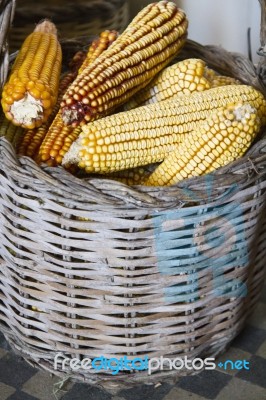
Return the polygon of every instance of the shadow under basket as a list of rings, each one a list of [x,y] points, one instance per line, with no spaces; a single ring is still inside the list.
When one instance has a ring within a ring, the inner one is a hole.
[[[110,370],[85,369],[71,369],[69,362],[62,363],[64,358],[92,359],[103,356],[109,359],[126,357],[131,360],[157,357],[190,359],[216,356],[225,350],[242,328],[257,302],[263,285],[266,254],[266,141],[263,131],[257,141],[243,158],[206,176],[190,179],[169,187],[130,187],[118,182],[97,178],[78,179],[60,167],[37,166],[34,161],[26,157],[17,158],[11,145],[4,139],[0,139],[0,237],[2,261],[0,272],[0,310],[1,330],[14,350],[33,365],[60,376],[102,386],[111,391],[139,383],[174,382],[179,376],[199,372],[195,370],[166,369],[148,374],[144,364],[139,361],[135,370],[114,372]],[[201,45],[188,41],[180,57],[199,57],[206,60],[208,65],[264,90],[252,64],[242,56],[227,52],[219,47]]]

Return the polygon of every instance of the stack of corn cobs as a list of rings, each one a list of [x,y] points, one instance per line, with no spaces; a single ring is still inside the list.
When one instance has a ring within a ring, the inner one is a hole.
[[[2,106],[1,135],[13,136],[13,143],[18,154],[32,157],[38,163],[46,163],[51,166],[62,165],[73,173],[80,171],[122,181],[128,184],[153,186],[172,185],[186,178],[208,173],[242,156],[248,149],[266,121],[266,100],[259,91],[232,78],[220,75],[208,67],[203,60],[193,58],[174,63],[174,59],[187,40],[188,21],[185,13],[172,2],[160,1],[144,8],[120,35],[114,31],[105,31],[91,43],[88,53],[78,52],[73,59],[68,72],[61,74],[62,52],[56,28],[51,21],[46,20],[38,24],[32,34],[27,37],[15,61],[2,93]]]

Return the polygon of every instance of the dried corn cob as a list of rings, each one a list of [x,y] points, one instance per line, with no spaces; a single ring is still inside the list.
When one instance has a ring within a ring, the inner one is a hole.
[[[49,117],[47,121],[41,124],[41,126],[30,129],[25,130],[24,136],[18,146],[17,151],[18,155],[28,156],[34,158],[36,158],[40,147],[45,136],[46,136],[49,126],[53,120],[60,106],[60,101],[64,92],[71,81],[72,82],[75,77],[72,71],[64,74],[61,80],[59,85],[58,96],[58,100],[55,105],[52,112]]]
[[[71,126],[65,126],[62,117],[61,112],[59,111],[53,121],[47,132],[43,141],[40,147],[38,156],[40,161],[55,165],[61,164],[64,155],[69,149],[71,145],[78,137],[81,132],[81,127],[77,127],[75,128]]]
[[[20,142],[16,151],[19,155],[28,156],[34,159],[38,162],[40,161],[39,154],[38,156],[39,149],[44,139],[53,120],[58,112],[63,95],[67,88],[77,75],[78,71],[86,56],[85,52],[78,51],[73,57],[69,64],[71,70],[65,73],[61,76],[58,91],[58,96],[57,101],[53,109],[46,122],[43,122],[41,126],[30,129],[25,130],[24,136]]]
[[[186,59],[170,66],[164,69],[144,88],[135,94],[123,107],[124,110],[129,110],[136,107],[153,103],[169,99],[180,94],[188,94],[197,91],[202,91],[210,88],[210,83],[204,76],[206,64],[202,59]]]
[[[10,77],[4,87],[2,97],[2,106],[6,116],[10,120],[16,125],[20,125],[30,129],[40,125],[47,120],[52,111],[57,99],[62,57],[61,47],[57,38],[57,33],[54,24],[49,21],[43,21],[37,25],[34,31],[25,40],[12,68]]]
[[[128,102],[124,104],[123,109],[128,110],[144,105],[151,104],[160,101],[166,100],[180,94],[188,94],[197,91],[203,91],[215,87],[236,84],[240,84],[240,81],[234,78],[227,76],[219,75],[213,70],[207,67],[205,62],[200,59],[185,59],[166,68],[162,71],[145,87],[130,98]]]
[[[228,76],[219,75],[213,70],[207,67],[205,62],[200,59],[185,59],[164,69],[145,87],[130,98],[128,102],[123,105],[123,110],[129,110],[140,106],[154,103],[160,101],[166,100],[178,95],[193,93],[195,91],[201,91],[216,87],[242,83],[238,80]]]
[[[86,51],[85,51],[80,50],[76,52],[70,61],[68,67],[69,65],[70,70],[76,74],[78,71],[80,67],[86,58],[87,54],[86,55]]]
[[[45,137],[39,150],[38,158],[40,163],[44,161],[50,165],[56,165],[61,164],[63,157],[68,150],[72,142],[76,140],[81,131],[80,127],[65,126],[63,121],[61,112],[58,106],[56,115],[52,123],[46,133]],[[103,52],[109,47],[118,36],[118,32],[106,30],[101,33],[100,36],[93,41],[90,46],[86,56],[83,61],[74,71],[75,77],[74,75],[71,81],[73,81],[77,74],[80,73]]]
[[[173,2],[165,1],[160,1],[146,6],[133,20],[112,45],[91,64],[83,70],[67,91],[61,105],[64,124],[71,124],[75,126],[98,118],[111,113],[117,107],[129,99],[132,95],[143,87],[165,66],[170,62],[184,44],[186,39],[188,22],[184,12],[177,7]]]
[[[39,148],[46,134],[48,127],[48,123],[43,123],[40,127],[31,129],[24,130],[24,134],[16,149],[16,153],[21,156],[27,156],[33,158],[37,155],[38,151]]]
[[[182,142],[188,133],[195,129],[198,123],[208,117],[211,111],[231,103],[243,101],[248,101],[255,107],[263,103],[263,95],[252,87],[245,85],[231,85],[211,89],[201,92],[195,92],[189,95],[178,96],[173,99],[141,107],[128,111],[108,116],[83,126],[79,138],[74,142],[63,160],[63,165],[76,164],[87,172],[107,173],[163,161],[170,151],[174,150],[178,143]]]
[[[264,98],[256,110],[255,103],[249,103],[231,104],[214,111],[205,121],[201,122],[195,130],[186,137],[185,141],[181,144],[170,154],[166,158],[144,182],[145,186],[155,186],[172,185],[184,179],[205,174],[211,172],[220,167],[224,166],[242,156],[248,149],[262,126],[266,121],[266,102]]]
[[[86,57],[79,70],[79,74],[80,73],[88,66],[93,62],[115,41],[119,35],[118,31],[112,30],[106,30],[102,32],[101,32],[99,37],[94,40],[91,44]]]
[[[111,179],[116,181],[121,182],[129,186],[136,185],[141,185],[151,174],[159,164],[157,162],[156,164],[152,164],[141,167],[131,168],[133,169],[128,169],[112,173],[103,175],[101,176],[105,179]]]
[[[238,80],[234,78],[228,76],[218,75],[211,80],[210,79],[210,84],[211,88],[228,85],[233,85],[240,84],[242,83]]]
[[[10,121],[6,118],[3,112],[1,112],[0,115],[0,137],[4,137],[16,148],[22,139],[24,134],[25,129],[19,126],[16,126]]]
[[[209,81],[210,85],[211,88],[228,85],[232,85],[241,84],[241,82],[239,80],[232,77],[221,75],[220,75],[213,70],[214,69],[208,68],[206,65],[204,72],[204,77]]]

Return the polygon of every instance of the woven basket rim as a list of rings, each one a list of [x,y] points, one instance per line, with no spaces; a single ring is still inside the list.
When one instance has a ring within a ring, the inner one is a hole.
[[[244,187],[248,186],[250,182],[258,179],[265,175],[265,171],[263,167],[266,161],[266,134],[264,138],[257,142],[245,156],[238,160],[209,174],[203,176],[190,178],[171,186],[163,187],[151,187],[139,185],[133,186],[129,186],[121,182],[100,177],[91,177],[83,179],[74,176],[62,167],[50,167],[45,165],[39,166],[30,158],[25,156],[17,157],[11,144],[4,138],[0,138],[0,149],[3,159],[8,152],[12,160],[9,166],[15,168],[21,175],[26,170],[31,172],[33,176],[41,179],[48,184],[51,178],[64,186],[65,181],[76,186],[72,194],[74,198],[79,196],[76,191],[80,186],[83,192],[89,191],[88,200],[90,201],[94,198],[99,200],[99,196],[103,196],[104,202],[133,205],[138,208],[146,207],[161,208],[165,209],[169,208],[194,206],[198,204],[205,205],[209,203],[226,201],[227,198],[231,197]],[[211,187],[212,194],[206,189]]]

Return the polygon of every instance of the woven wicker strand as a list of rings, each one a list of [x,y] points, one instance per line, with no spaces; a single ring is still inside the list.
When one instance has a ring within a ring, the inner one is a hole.
[[[180,376],[199,372],[194,370],[164,370],[148,375],[147,371],[121,371],[115,376],[111,371],[71,370],[68,363],[63,372],[61,363],[64,357],[92,358],[103,356],[110,358],[160,357],[177,358],[215,357],[226,349],[241,330],[259,298],[265,276],[266,240],[266,135],[263,131],[257,141],[243,158],[206,176],[190,179],[169,187],[131,187],[111,180],[96,178],[78,179],[60,167],[37,166],[29,157],[17,157],[11,144],[0,138],[0,253],[2,257],[0,272],[0,328],[14,350],[33,365],[65,378],[71,378],[114,390],[140,383],[173,382]],[[253,64],[243,56],[227,52],[219,47],[201,45],[188,41],[180,57],[203,57],[210,66],[265,91],[262,80]],[[54,357],[60,352],[63,356],[58,361],[58,369],[54,370]]]
[[[15,0],[0,0],[0,27],[1,25],[0,34],[0,91],[1,91],[3,84],[6,80],[9,64],[9,56],[8,39],[8,35],[14,17],[15,7]]]

